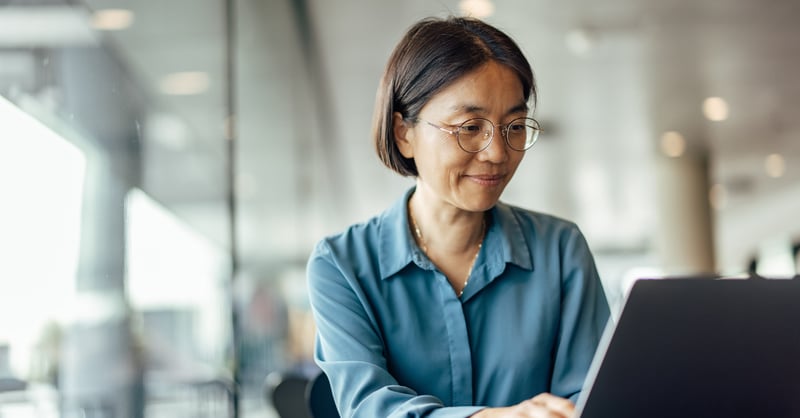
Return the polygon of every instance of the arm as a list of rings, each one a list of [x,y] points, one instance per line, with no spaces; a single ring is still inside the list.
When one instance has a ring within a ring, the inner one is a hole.
[[[370,307],[370,302],[361,288],[348,261],[336,260],[327,243],[323,242],[316,248],[309,261],[307,270],[310,300],[318,331],[315,353],[315,359],[329,378],[336,403],[342,417],[370,418],[379,417],[442,417],[465,418],[478,411],[480,407],[446,407],[435,397],[417,393],[408,387],[401,386],[389,372],[378,321]]]
[[[577,399],[609,316],[609,308],[594,261],[585,239],[577,227],[572,227],[563,239],[561,260],[562,266],[561,318],[550,391],[566,396],[574,403]]]

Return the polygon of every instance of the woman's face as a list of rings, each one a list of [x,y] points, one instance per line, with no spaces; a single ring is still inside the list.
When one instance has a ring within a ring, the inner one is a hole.
[[[504,125],[514,119],[528,114],[520,80],[510,68],[492,61],[472,72],[465,75],[434,96],[420,111],[420,121],[412,126],[410,122],[404,122],[399,114],[395,114],[394,122],[397,144],[404,157],[414,159],[418,170],[417,193],[423,195],[426,201],[435,200],[462,210],[471,211],[484,211],[494,206],[526,153],[513,150],[507,146],[499,128],[495,126],[493,139],[487,148],[477,153],[468,153],[460,148],[454,135],[438,129],[425,121],[453,130],[466,120],[478,117],[487,119],[496,125]]]

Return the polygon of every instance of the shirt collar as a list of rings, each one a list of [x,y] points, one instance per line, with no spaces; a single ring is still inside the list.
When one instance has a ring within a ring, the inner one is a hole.
[[[532,240],[527,239],[519,220],[515,213],[514,208],[502,202],[498,202],[490,211],[491,221],[491,226],[487,232],[484,245],[490,248],[499,248],[502,261],[506,263],[512,263],[524,269],[533,270],[532,252],[532,248],[536,243]]]
[[[379,266],[381,279],[385,279],[396,273],[412,262],[424,263],[411,234],[408,219],[408,200],[416,188],[411,186],[396,202],[380,215],[379,240]],[[499,255],[502,262],[511,263],[529,270],[533,268],[531,247],[535,244],[527,241],[525,235],[512,207],[499,201],[490,211],[489,226],[484,242],[484,246],[492,254]],[[489,259],[495,258],[490,254]]]
[[[379,232],[379,266],[381,279],[385,279],[399,271],[414,260],[415,254],[415,244],[410,232],[408,220],[408,200],[416,187],[411,187],[401,198],[380,215]]]

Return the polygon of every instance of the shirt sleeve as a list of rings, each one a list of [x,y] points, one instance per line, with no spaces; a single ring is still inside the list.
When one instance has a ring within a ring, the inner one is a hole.
[[[573,403],[577,401],[589,368],[609,317],[609,306],[594,261],[585,238],[576,226],[572,227],[562,240],[561,262],[562,266],[561,319],[555,355],[551,384],[552,393],[570,399]]]
[[[466,418],[479,411],[483,407],[445,407],[437,397],[417,393],[410,388],[400,385],[388,371],[378,322],[369,308],[370,303],[355,277],[352,267],[334,257],[327,242],[323,241],[314,249],[307,266],[307,276],[310,301],[317,328],[315,360],[329,378],[337,408],[343,418],[408,417],[455,418]]]

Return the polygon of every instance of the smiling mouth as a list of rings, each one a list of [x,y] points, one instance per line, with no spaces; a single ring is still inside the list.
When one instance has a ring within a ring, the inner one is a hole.
[[[505,177],[504,175],[468,175],[467,177],[471,180],[479,184],[484,185],[496,185],[501,183]]]

